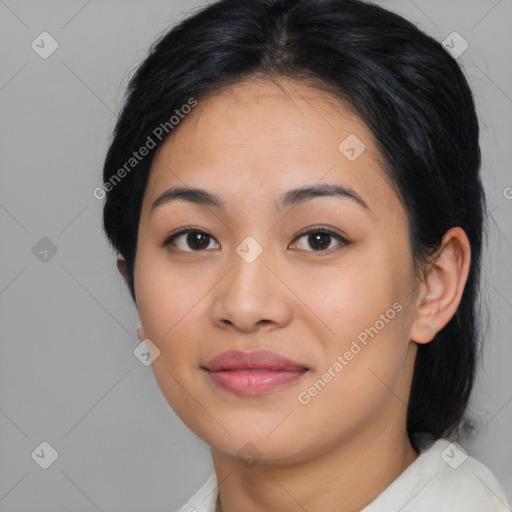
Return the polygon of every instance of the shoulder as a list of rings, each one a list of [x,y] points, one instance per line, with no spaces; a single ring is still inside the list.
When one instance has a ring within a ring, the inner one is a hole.
[[[214,473],[208,479],[190,499],[175,512],[215,512],[215,508],[218,491],[216,476]]]
[[[381,512],[389,510],[400,510],[404,512],[464,512],[511,512],[512,508],[508,504],[505,494],[496,478],[489,468],[469,455],[461,445],[445,439],[431,440],[422,443],[418,458],[370,504],[360,512]],[[193,496],[175,512],[214,512],[218,491],[216,475],[212,474]]]
[[[507,504],[507,500],[504,492],[496,478],[489,468],[479,461],[468,455],[464,448],[458,444],[444,439],[438,439],[430,449],[430,456],[427,461],[432,474],[432,487],[430,491],[434,504],[436,501],[447,510],[481,511],[498,512],[512,510]]]
[[[491,470],[483,464],[469,455],[463,447],[446,439],[431,440],[423,443],[418,457],[405,471],[366,508],[363,512],[375,512],[389,509],[385,506],[399,507],[404,512],[421,512],[435,510],[441,512],[508,512],[512,510],[509,506],[504,492]]]

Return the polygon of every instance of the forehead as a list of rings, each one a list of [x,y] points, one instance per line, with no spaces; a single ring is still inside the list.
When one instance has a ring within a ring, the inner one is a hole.
[[[340,137],[352,134],[365,141],[368,152],[374,152],[371,132],[350,108],[332,95],[319,89],[288,79],[281,78],[272,80],[257,80],[242,82],[225,88],[200,101],[192,113],[183,120],[178,128],[166,142],[174,149],[179,144],[181,153],[191,153],[193,157],[206,158],[205,150],[219,157],[216,147],[251,150],[275,149],[275,156],[291,157],[295,154],[302,159],[309,159],[313,151],[328,152],[325,157],[334,149],[334,155],[339,156],[338,145]],[[198,152],[197,145],[200,141],[205,151]],[[293,145],[297,146],[291,151],[285,151]]]
[[[350,108],[337,98],[320,89],[287,79],[246,81],[228,87],[202,100],[179,124],[158,150],[153,163],[146,193],[151,200],[170,186],[183,185],[207,189],[224,197],[227,203],[259,194],[271,201],[288,190],[297,186],[321,182],[334,182],[358,191],[370,203],[388,205],[397,199],[379,164],[380,156],[376,148],[372,133]]]

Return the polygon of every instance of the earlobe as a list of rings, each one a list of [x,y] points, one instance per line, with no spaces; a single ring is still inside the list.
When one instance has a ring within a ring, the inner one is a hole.
[[[117,266],[118,270],[125,279],[126,277],[126,263],[125,259],[123,255],[119,254],[118,257],[117,262]]]
[[[146,338],[144,334],[144,331],[142,326],[139,326],[137,329],[137,335],[140,341],[144,341]]]
[[[460,302],[469,271],[470,261],[470,245],[467,236],[462,228],[456,227],[448,230],[445,234],[440,248],[429,263],[422,282],[419,287],[416,314],[411,328],[410,339],[421,344],[432,341],[436,333],[440,331],[450,320],[456,312]]]

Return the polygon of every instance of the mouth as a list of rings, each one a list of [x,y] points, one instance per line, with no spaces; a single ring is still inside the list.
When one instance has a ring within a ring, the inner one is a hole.
[[[212,383],[225,390],[242,395],[258,395],[267,393],[299,379],[311,370],[303,365],[270,351],[260,350],[252,352],[232,351],[222,353],[206,363],[201,369],[207,373]]]

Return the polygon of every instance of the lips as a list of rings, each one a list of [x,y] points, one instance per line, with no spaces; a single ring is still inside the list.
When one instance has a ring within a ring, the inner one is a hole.
[[[277,371],[299,371],[309,369],[304,366],[280,355],[270,351],[264,350],[250,352],[234,351],[230,351],[222,353],[207,362],[204,366],[208,371],[233,370],[250,370],[261,369]]]
[[[309,368],[288,358],[267,350],[261,350],[252,352],[230,351],[222,353],[207,362],[201,368],[207,372],[212,382],[222,388],[237,394],[248,395],[257,395],[267,393],[275,389],[298,379],[308,372]]]

